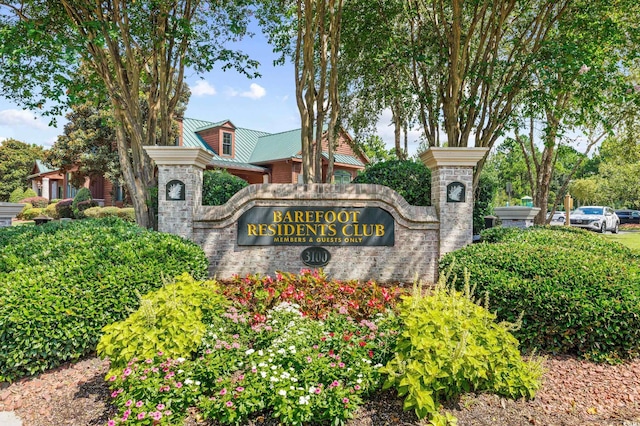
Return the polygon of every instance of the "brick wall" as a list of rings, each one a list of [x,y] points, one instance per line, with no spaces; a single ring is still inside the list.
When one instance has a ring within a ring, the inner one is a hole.
[[[235,274],[259,273],[273,274],[277,271],[297,272],[306,267],[300,258],[301,252],[308,246],[237,246],[237,219],[248,209],[255,206],[379,207],[389,212],[395,220],[395,246],[323,246],[331,253],[331,261],[323,269],[332,277],[338,279],[374,279],[379,282],[394,282],[411,283],[416,278],[430,283],[435,280],[437,272],[438,244],[438,222],[433,207],[410,206],[396,193],[387,187],[376,185],[335,185],[329,184],[295,185],[264,184],[251,186],[243,190],[223,206],[204,206],[197,209],[193,221],[193,241],[203,248],[210,261],[210,275],[225,279]]]

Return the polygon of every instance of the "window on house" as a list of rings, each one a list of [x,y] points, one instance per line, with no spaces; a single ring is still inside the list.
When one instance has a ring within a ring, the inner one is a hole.
[[[223,155],[231,156],[232,154],[232,135],[231,133],[223,132],[223,144],[222,151]]]
[[[124,189],[121,185],[117,184],[114,184],[112,191],[113,197],[113,201],[120,202],[124,201]]]
[[[66,190],[67,198],[74,198],[78,191],[79,190],[72,185],[71,184],[72,175],[71,173],[67,173],[67,179]]]
[[[348,171],[342,170],[336,170],[334,173],[334,183],[339,184],[346,184],[351,182],[351,175]]]

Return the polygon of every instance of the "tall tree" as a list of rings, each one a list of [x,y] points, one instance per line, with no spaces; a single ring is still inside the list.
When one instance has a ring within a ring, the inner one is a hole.
[[[244,35],[250,14],[247,8],[249,1],[215,0],[107,0],[99,2],[87,0],[63,0],[52,2],[33,0],[10,1],[4,0],[0,2],[0,75],[4,94],[30,108],[48,107],[50,111],[58,113],[70,103],[83,102],[87,93],[94,93],[96,97],[109,100],[112,109],[118,154],[122,173],[136,212],[136,220],[142,227],[154,226],[154,213],[150,207],[150,188],[157,185],[153,164],[142,147],[148,145],[171,145],[171,123],[181,96],[183,76],[187,65],[198,71],[209,70],[217,63],[251,75],[256,64],[241,53],[227,49],[226,44]],[[86,79],[77,79],[79,63],[91,72]],[[88,88],[80,80],[91,82]],[[143,111],[143,103],[149,111]]]
[[[639,45],[632,40],[637,29],[637,21],[629,17],[640,17],[638,4],[634,1],[620,0],[608,2],[593,2],[573,0],[571,16],[560,20],[557,27],[553,28],[539,52],[537,66],[531,74],[531,80],[519,102],[518,112],[529,117],[515,126],[516,137],[525,153],[530,152],[526,157],[532,183],[534,206],[541,208],[535,223],[545,223],[558,146],[567,130],[585,134],[588,140],[585,155],[608,134],[612,131],[626,113],[628,105],[638,101],[630,79],[632,59],[638,54]],[[557,204],[574,172],[570,172],[552,203]],[[536,137],[542,141],[540,153],[524,147],[534,144]],[[521,126],[527,129],[530,136],[526,138],[519,134]],[[540,124],[541,128],[537,132],[534,124]],[[574,171],[581,165],[579,161],[575,166]]]
[[[28,144],[14,139],[5,139],[0,144],[0,200],[8,202],[11,192],[18,188],[23,189],[27,186],[27,177],[30,173],[33,167],[35,160],[41,160],[44,156],[44,152],[42,146]]]
[[[258,12],[258,17],[275,51],[281,54],[279,62],[292,60],[294,65],[296,100],[301,119],[301,145],[304,183],[322,182],[322,171],[323,141],[325,134],[328,140],[328,162],[327,181],[331,181],[336,143],[339,132],[338,119],[340,111],[340,105],[338,93],[338,65],[342,20],[343,0],[263,0],[263,6]]]

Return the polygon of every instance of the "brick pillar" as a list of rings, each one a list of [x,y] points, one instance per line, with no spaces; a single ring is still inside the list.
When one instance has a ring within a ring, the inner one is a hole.
[[[435,209],[440,222],[439,239],[439,257],[472,243],[473,233],[473,203],[474,199],[473,186],[473,178],[474,168],[487,152],[489,148],[444,148],[432,147],[420,155],[421,160],[431,171],[431,202]]]
[[[175,146],[146,146],[145,150],[158,167],[158,231],[174,234],[193,241],[193,219],[196,209],[202,204],[202,191],[203,171],[214,156],[211,153],[201,148],[190,148]]]

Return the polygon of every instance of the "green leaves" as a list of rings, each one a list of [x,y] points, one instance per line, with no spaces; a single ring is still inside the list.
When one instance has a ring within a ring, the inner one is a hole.
[[[399,193],[410,205],[425,206],[430,205],[431,197],[430,189],[431,187],[431,173],[429,169],[420,162],[408,160],[393,160],[387,161],[379,162],[369,166],[353,180],[353,183],[361,183],[385,185]]]
[[[464,268],[471,272],[478,296],[487,294],[491,310],[496,312],[499,320],[517,322],[521,314],[521,329],[512,331],[526,350],[536,349],[543,352],[573,354],[597,361],[614,361],[634,357],[640,353],[640,284],[640,256],[624,246],[610,242],[596,234],[574,228],[531,228],[525,231],[509,228],[495,228],[483,232],[483,238],[487,243],[470,246],[442,258],[441,270],[447,270],[453,262],[453,273],[462,276]]]
[[[194,244],[171,235],[151,232],[120,220],[112,219],[74,221],[70,223],[53,222],[37,227],[31,226],[5,228],[0,231],[0,381],[10,381],[46,370],[94,351],[103,327],[126,316],[139,305],[139,296],[162,285],[163,277],[176,275],[188,270],[199,279],[206,276],[207,261],[201,249]]]
[[[421,296],[421,290],[414,292],[414,296],[406,298],[400,307],[400,314],[406,328],[397,341],[396,356],[381,370],[389,376],[384,387],[395,386],[401,396],[406,395],[404,409],[413,409],[420,418],[432,416],[435,425],[447,417],[437,414],[441,401],[453,398],[464,392],[475,391],[490,391],[513,398],[532,397],[540,385],[541,368],[538,362],[527,363],[523,361],[517,348],[518,343],[504,325],[495,322],[495,316],[485,309],[473,303],[468,293],[457,292],[446,288],[442,282],[430,296]]]
[[[203,175],[202,204],[205,205],[221,205],[225,203],[237,192],[249,184],[244,180],[231,174],[225,170],[214,170],[212,171],[205,171]]]

